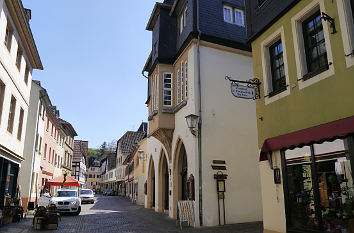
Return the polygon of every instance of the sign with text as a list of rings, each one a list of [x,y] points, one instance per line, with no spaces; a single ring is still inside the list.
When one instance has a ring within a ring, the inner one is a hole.
[[[255,99],[256,91],[255,93],[255,88],[241,85],[235,83],[231,85],[231,91],[234,96],[238,98],[251,99]]]

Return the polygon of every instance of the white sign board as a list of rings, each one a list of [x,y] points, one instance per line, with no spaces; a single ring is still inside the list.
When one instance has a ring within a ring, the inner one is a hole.
[[[244,86],[235,84],[232,84],[231,87],[231,91],[234,96],[238,98],[251,99],[255,99],[255,89],[251,87]]]

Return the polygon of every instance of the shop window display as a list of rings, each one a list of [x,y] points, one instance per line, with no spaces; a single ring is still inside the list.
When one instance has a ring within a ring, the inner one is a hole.
[[[286,166],[287,192],[287,202],[288,224],[290,229],[305,230],[305,231],[312,230],[320,232],[347,233],[354,232],[354,203],[353,196],[354,192],[352,174],[350,155],[347,144],[347,140],[338,139],[331,142],[325,142],[285,151],[284,154]]]

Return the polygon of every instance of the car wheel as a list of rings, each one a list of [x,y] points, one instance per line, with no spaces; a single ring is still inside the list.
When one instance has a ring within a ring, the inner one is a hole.
[[[92,201],[91,204],[94,204],[94,201]]]
[[[75,215],[79,215],[81,211],[81,207],[80,205],[77,212],[75,212]]]

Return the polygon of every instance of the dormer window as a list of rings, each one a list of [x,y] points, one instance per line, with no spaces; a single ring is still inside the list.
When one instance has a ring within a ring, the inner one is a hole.
[[[231,6],[224,5],[223,9],[224,15],[224,21],[228,23],[236,24],[236,25],[244,27],[245,26],[244,17],[244,11],[240,9],[231,7]]]
[[[187,9],[189,8],[185,7],[185,9],[184,9],[179,17],[179,34],[182,34],[184,28],[185,28],[187,21]]]

